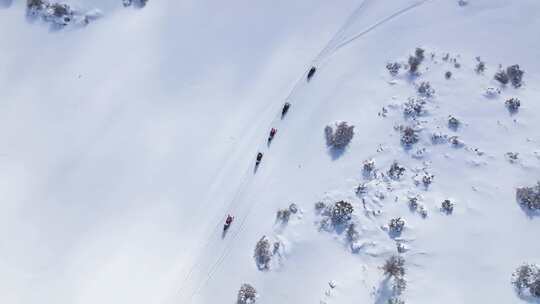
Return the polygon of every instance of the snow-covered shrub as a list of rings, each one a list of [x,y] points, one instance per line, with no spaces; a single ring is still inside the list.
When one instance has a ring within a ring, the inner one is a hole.
[[[434,144],[442,144],[447,142],[448,138],[448,136],[443,134],[439,132],[433,132],[431,136],[431,142]]]
[[[388,299],[387,304],[406,304],[404,303],[406,302],[398,297],[393,296]]]
[[[256,299],[258,295],[256,290],[252,285],[245,283],[243,284],[242,284],[238,292],[237,299],[237,304],[252,304],[256,302]]]
[[[505,101],[505,105],[509,112],[512,114],[516,113],[519,109],[521,105],[521,103],[519,99],[517,98],[511,98]]]
[[[446,71],[444,75],[447,80],[451,78],[452,76],[452,72],[450,71]]]
[[[457,130],[461,124],[460,120],[455,117],[451,115],[450,115],[448,119],[448,127],[453,130]]]
[[[336,130],[335,130],[330,126],[326,126],[325,129],[326,144],[330,147],[341,149],[346,147],[352,139],[354,135],[354,126],[349,126],[347,122],[339,122],[335,124]]]
[[[513,152],[507,152],[505,155],[507,159],[510,163],[516,163],[518,161],[519,157],[519,153]]]
[[[500,84],[505,85],[510,81],[510,79],[506,71],[504,70],[500,70],[494,75],[494,79],[498,81]]]
[[[359,240],[360,236],[360,234],[357,229],[356,226],[356,224],[352,223],[347,227],[346,234],[347,240],[349,243],[353,243]]]
[[[368,192],[367,185],[365,183],[361,183],[356,187],[355,192],[356,194],[360,196],[365,194]]]
[[[88,25],[92,21],[96,20],[102,16],[102,12],[96,9],[86,12],[87,13],[80,12],[72,8],[67,4],[56,2],[50,2],[46,0],[27,0],[27,16],[32,19],[37,18],[49,23],[55,28],[61,28],[70,24],[74,24],[82,26]]]
[[[148,0],[122,0],[124,7],[134,6],[140,8],[145,7],[148,2]]]
[[[501,90],[497,88],[489,87],[488,87],[484,93],[484,97],[485,96],[488,98],[494,98],[500,95],[501,94]]]
[[[419,198],[415,196],[413,197],[409,197],[408,201],[409,209],[412,211],[416,211],[418,209],[419,205],[418,200],[419,202]]]
[[[293,214],[296,214],[298,212],[298,208],[297,204],[293,203],[292,202],[289,206],[288,210]]]
[[[406,118],[415,118],[419,116],[423,115],[427,112],[424,108],[426,103],[425,99],[421,98],[412,98],[412,97],[408,99],[408,100],[404,105],[403,113]]]
[[[392,62],[394,63],[388,63],[386,66],[386,68],[392,76],[396,76],[401,68],[402,67],[400,63],[396,62]]]
[[[315,203],[315,210],[320,213],[324,211],[326,208],[326,204],[323,202],[319,202]]]
[[[519,65],[514,65],[507,67],[506,72],[508,76],[510,81],[515,88],[518,88],[522,86],[522,80],[524,73],[525,72],[520,69]]]
[[[441,211],[449,215],[453,213],[454,205],[450,200],[446,199],[441,204]]]
[[[405,221],[403,218],[399,217],[395,218],[392,218],[389,223],[388,227],[390,232],[396,234],[400,234],[403,230],[405,227]]]
[[[459,6],[463,6],[462,7],[467,5],[468,3],[468,1],[466,0],[459,0],[458,2]]]
[[[390,277],[400,277],[405,275],[405,261],[403,257],[396,255],[392,255],[391,257],[386,260],[384,266],[383,264],[383,268],[384,274]]]
[[[529,187],[523,187],[517,188],[516,193],[516,197],[519,204],[524,207],[532,211],[540,210],[540,181],[536,186]]]
[[[477,63],[475,68],[475,72],[479,74],[483,73],[485,70],[485,62],[481,60],[481,58],[480,57],[476,57]]]
[[[270,250],[270,242],[266,236],[264,236],[257,242],[254,253],[254,258],[259,269],[260,270],[268,270],[270,266],[270,262],[271,260],[272,254]]]
[[[434,90],[429,82],[421,82],[417,89],[418,94],[425,97],[431,97],[435,94],[435,90]]]
[[[364,177],[368,178],[372,177],[375,173],[375,161],[372,159],[368,159],[370,160],[365,160],[363,163],[363,173]]]
[[[429,172],[423,172],[422,176],[421,174],[421,179],[415,181],[416,185],[420,185],[420,182],[424,187],[428,188],[431,184],[433,181],[435,176],[432,174],[427,173]]]
[[[401,144],[406,147],[410,147],[415,144],[419,141],[419,137],[416,130],[410,126],[406,126],[408,127],[402,128],[401,135]]]
[[[387,173],[391,178],[396,180],[401,178],[401,176],[405,173],[406,169],[398,164],[397,162],[393,162],[393,163]]]
[[[288,209],[281,209],[277,211],[276,216],[276,220],[281,222],[284,224],[288,223],[289,220],[291,215],[291,211]]]
[[[346,222],[349,221],[354,210],[353,206],[348,202],[344,201],[339,201],[335,203],[334,204],[331,211],[331,215],[332,223],[335,225],[341,224]]]
[[[448,139],[448,140],[452,146],[452,147],[456,148],[460,148],[464,146],[464,143],[460,140],[458,136],[453,136],[449,138]]]
[[[416,74],[418,71],[419,65],[423,62],[424,58],[424,50],[420,48],[416,48],[414,56],[410,56],[408,60],[409,68],[409,72],[412,74]]]
[[[538,265],[530,264],[523,264],[516,269],[512,276],[512,283],[516,290],[519,295],[529,295],[535,297],[540,297],[540,268]]]

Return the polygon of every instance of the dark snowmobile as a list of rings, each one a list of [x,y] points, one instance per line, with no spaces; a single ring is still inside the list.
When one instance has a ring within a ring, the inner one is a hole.
[[[283,119],[285,115],[286,115],[290,107],[290,103],[288,102],[286,102],[283,107],[282,112],[281,118]]]
[[[272,128],[270,131],[268,139],[268,144],[270,144],[274,137],[277,131],[275,128]]]
[[[234,219],[234,217],[230,215],[228,215],[224,225],[223,230],[224,233],[228,230]]]
[[[311,67],[311,68],[308,73],[307,76],[307,81],[309,82],[312,77],[313,77],[316,72],[316,68],[315,67]]]

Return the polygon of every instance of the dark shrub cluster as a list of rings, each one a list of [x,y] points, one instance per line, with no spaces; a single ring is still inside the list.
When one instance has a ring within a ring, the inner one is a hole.
[[[252,304],[256,302],[257,295],[257,291],[256,290],[252,285],[246,283],[241,285],[239,292],[238,290],[237,300],[237,304]]]
[[[441,204],[441,211],[446,214],[448,214],[448,215],[453,213],[454,205],[450,200],[446,199]]]
[[[517,113],[521,105],[521,103],[519,99],[517,98],[511,98],[505,101],[505,105],[508,110],[511,114]]]
[[[140,8],[145,7],[148,2],[148,0],[124,0],[122,1],[125,8],[126,7],[132,6]]]
[[[409,98],[407,102],[404,105],[403,113],[406,118],[413,118],[413,119],[417,117],[425,114],[426,112],[425,108],[426,102],[423,98]]]
[[[270,267],[270,262],[272,257],[272,253],[270,250],[270,242],[266,236],[264,236],[257,242],[254,253],[254,258],[256,263],[259,270],[268,270]]]
[[[517,188],[516,193],[516,198],[520,205],[532,211],[540,210],[540,181],[536,186],[529,187],[523,187]]]
[[[414,56],[411,55],[408,60],[409,68],[409,72],[412,74],[416,74],[418,73],[418,69],[420,65],[423,61],[425,57],[424,54],[425,53],[424,49],[420,48],[416,48]]]
[[[398,298],[403,292],[406,288],[407,284],[405,278],[406,269],[405,268],[405,262],[404,258],[398,255],[393,255],[386,260],[382,268],[386,276],[392,279],[393,293],[388,302],[389,303],[405,303]]]
[[[405,227],[405,221],[403,218],[399,217],[395,218],[392,218],[389,223],[388,227],[390,232],[397,235],[401,233]]]
[[[393,179],[396,180],[400,179],[404,174],[406,170],[404,167],[400,166],[397,162],[393,162],[393,163],[387,173],[388,173],[388,176]]]
[[[483,73],[485,70],[485,62],[481,60],[481,58],[480,57],[476,57],[477,63],[475,68],[475,72],[479,74]]]
[[[461,124],[460,120],[455,117],[451,115],[448,118],[448,127],[453,130],[456,131],[459,127]]]
[[[497,81],[503,85],[510,83],[516,88],[518,88],[522,86],[522,82],[524,73],[524,71],[520,69],[519,65],[513,65],[506,68],[507,69],[502,69],[497,72],[494,77]]]
[[[354,135],[354,126],[349,126],[347,122],[337,122],[335,128],[336,126],[335,132],[333,126],[326,126],[324,132],[325,130],[325,134],[326,142],[327,146],[335,148],[342,149],[346,147],[352,139]]]
[[[401,129],[401,138],[400,140],[402,145],[406,147],[410,147],[415,144],[419,141],[419,137],[416,130],[412,127],[408,126],[406,127]]]
[[[401,64],[397,62],[392,62],[394,63],[388,63],[386,66],[386,68],[392,76],[396,76],[399,72],[402,66]]]
[[[512,276],[512,282],[517,292],[521,296],[531,296],[535,297],[540,298],[540,269],[537,265],[531,264],[523,264],[516,269]]]
[[[435,93],[435,91],[429,82],[421,82],[417,89],[418,94],[425,97],[429,98],[433,96]]]
[[[331,211],[331,215],[332,223],[334,223],[334,225],[339,224],[345,223],[345,222],[349,221],[354,210],[353,206],[348,202],[344,201],[337,201],[333,206]]]
[[[447,142],[448,140],[448,136],[439,132],[433,132],[431,136],[431,142],[434,144],[442,144]]]

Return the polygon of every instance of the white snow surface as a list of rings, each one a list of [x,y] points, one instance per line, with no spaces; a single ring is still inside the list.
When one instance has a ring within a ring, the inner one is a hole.
[[[0,0],[0,299],[0,303],[236,303],[236,294],[242,283],[251,283],[258,291],[257,303],[385,303],[391,292],[380,267],[396,250],[396,240],[405,245],[407,288],[400,297],[407,303],[535,303],[533,299],[520,298],[510,283],[512,273],[522,262],[540,263],[540,217],[521,208],[514,195],[517,187],[534,185],[540,178],[540,30],[540,1],[472,0],[460,7],[457,0],[225,1],[190,0],[174,1],[150,0],[144,9],[123,8],[120,0],[66,1],[83,10],[100,9],[104,16],[85,27],[51,30],[42,22],[29,22],[25,17],[25,1]],[[360,237],[353,253],[342,232],[319,230],[321,218],[313,209],[316,202],[332,203],[340,200],[351,201]],[[422,81],[429,81],[436,92],[426,103],[427,113],[417,118],[420,141],[410,149],[402,147],[397,126],[415,124],[403,116],[403,105]],[[355,138],[341,154],[325,147],[323,127],[344,120],[355,126]],[[254,246],[263,235],[282,244],[279,254],[274,255],[269,271],[259,271],[253,257]],[[417,46],[426,49],[419,76],[413,77],[403,70],[394,78],[384,68],[389,61],[406,62]],[[523,87],[500,86],[492,77],[501,65],[519,64],[525,72]],[[301,210],[283,225],[276,222],[276,212],[295,202]],[[460,138],[463,147],[431,143],[433,131]],[[401,236],[390,236],[385,226],[394,217],[403,217],[407,224]],[[408,209],[407,196],[418,195],[429,216],[424,218]],[[408,170],[399,181],[382,177],[395,160]],[[368,180],[362,173],[363,161],[374,159],[379,176]],[[435,176],[429,188],[413,184],[423,170]],[[518,113],[510,114],[503,103],[512,96],[522,100]],[[438,209],[445,198],[456,203],[449,216]],[[235,220],[225,236],[222,227],[226,214],[235,215]],[[368,185],[364,205],[354,189],[361,183]],[[457,130],[447,128],[449,114],[463,122]],[[475,73],[476,55],[486,62],[486,72]],[[485,92],[488,87],[501,88],[501,94],[487,99]],[[286,118],[280,119],[281,107],[286,100],[292,104]],[[253,166],[257,150],[265,155],[256,173]],[[312,64],[319,69],[309,83],[304,78]],[[270,146],[265,142],[271,127],[279,131]],[[507,152],[519,152],[519,160],[511,164],[505,156]],[[461,64],[459,68],[442,58],[447,52]]]

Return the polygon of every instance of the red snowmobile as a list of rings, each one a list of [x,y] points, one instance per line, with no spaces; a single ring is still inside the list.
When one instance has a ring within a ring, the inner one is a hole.
[[[269,134],[268,140],[268,144],[270,144],[274,137],[277,131],[275,128],[272,128]]]
[[[228,230],[234,219],[234,217],[230,215],[228,215],[226,220],[224,226],[223,230],[224,232]]]

